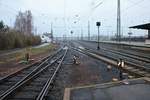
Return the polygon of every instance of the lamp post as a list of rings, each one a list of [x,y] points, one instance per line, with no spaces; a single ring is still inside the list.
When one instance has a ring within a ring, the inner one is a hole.
[[[88,21],[88,41],[90,41],[90,21]]]
[[[83,40],[83,30],[81,26],[81,40]]]
[[[100,48],[99,44],[100,40],[99,35],[100,34],[99,31],[99,27],[101,26],[101,22],[96,22],[96,26],[98,27],[98,41],[97,50],[101,49]]]
[[[53,23],[51,21],[51,34],[52,44],[53,42]]]

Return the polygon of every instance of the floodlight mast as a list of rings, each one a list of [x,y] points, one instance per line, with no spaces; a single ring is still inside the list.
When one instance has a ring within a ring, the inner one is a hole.
[[[118,42],[122,41],[121,40],[121,15],[120,4],[120,0],[118,0],[117,5],[117,37],[116,37]]]

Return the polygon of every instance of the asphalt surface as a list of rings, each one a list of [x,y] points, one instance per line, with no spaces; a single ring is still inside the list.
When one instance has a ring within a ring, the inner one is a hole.
[[[100,85],[100,84],[98,85],[86,87],[75,88],[70,91],[71,92],[70,96],[70,100],[149,100],[150,98],[150,84],[149,84],[145,81],[141,79],[137,80],[127,81],[125,81],[129,83],[127,84],[123,84],[122,82],[118,83],[112,83]]]

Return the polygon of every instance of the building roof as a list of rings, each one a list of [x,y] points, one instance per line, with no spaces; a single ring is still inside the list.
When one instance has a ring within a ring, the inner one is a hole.
[[[150,23],[145,23],[147,24],[143,24],[134,26],[128,27],[131,28],[142,29],[146,30],[150,30]]]

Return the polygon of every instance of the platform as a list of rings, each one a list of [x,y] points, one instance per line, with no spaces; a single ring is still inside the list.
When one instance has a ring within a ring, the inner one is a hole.
[[[100,43],[110,44],[114,44],[118,45],[116,44],[121,44],[125,46],[133,46],[137,47],[150,48],[150,44],[145,42],[135,42],[131,41],[133,42],[122,41],[119,43],[115,41],[101,41]],[[94,40],[89,41],[85,40],[83,41],[92,42],[98,42]],[[148,42],[149,42],[149,40],[145,40]]]
[[[150,100],[150,78],[147,78],[143,77],[145,78],[141,78],[135,79],[127,80],[116,82],[107,83],[103,84],[92,85],[80,87],[70,88],[66,88],[65,91],[64,96],[64,100]]]

